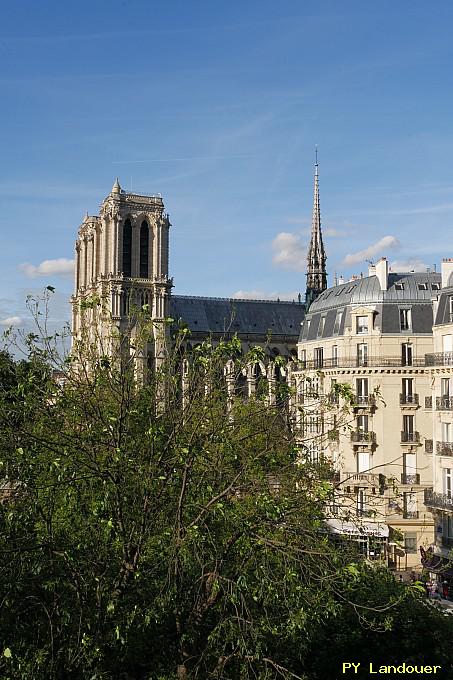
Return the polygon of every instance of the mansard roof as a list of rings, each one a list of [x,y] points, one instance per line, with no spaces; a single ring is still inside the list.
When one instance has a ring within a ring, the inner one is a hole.
[[[170,313],[172,318],[185,322],[193,334],[207,336],[232,335],[236,333],[239,337],[250,336],[264,336],[269,335],[275,340],[284,338],[295,343],[298,337],[305,310],[304,304],[298,302],[280,301],[247,300],[224,298],[172,295],[170,299]]]
[[[438,295],[441,284],[441,274],[436,272],[424,273],[388,273],[388,290],[382,290],[377,276],[358,278],[343,284],[327,289],[311,305],[301,330],[300,341],[313,340],[320,337],[326,338],[344,334],[346,328],[351,327],[351,310],[361,306],[372,307],[376,314],[375,325],[383,333],[393,334],[402,332],[400,326],[399,309],[406,306],[412,308],[412,334],[432,334],[433,315],[432,310],[432,298]],[[318,333],[321,316],[324,320],[321,337]],[[341,309],[344,313],[338,318],[339,328],[336,328],[336,318]]]
[[[453,322],[453,318],[451,313],[450,300],[453,296],[453,273],[452,273],[448,282],[450,286],[443,288],[439,297],[437,308],[437,311],[435,319],[435,325],[448,325]]]
[[[348,282],[328,289],[319,295],[310,308],[310,313],[348,305],[384,303],[406,303],[430,301],[437,292],[441,283],[441,274],[434,272],[426,273],[389,273],[387,290],[382,290],[377,276],[373,276],[355,279]]]

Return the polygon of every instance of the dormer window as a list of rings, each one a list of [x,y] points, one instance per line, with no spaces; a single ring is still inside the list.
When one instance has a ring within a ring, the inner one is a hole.
[[[334,334],[338,334],[340,330],[341,325],[343,316],[343,310],[338,310],[340,311],[337,311],[335,320],[334,324],[334,328],[333,332]]]
[[[418,285],[418,289],[421,290],[428,290],[428,283],[426,282],[422,283],[419,283]]]
[[[369,330],[368,320],[368,316],[357,316],[356,321],[356,330],[357,334],[368,334]]]
[[[400,291],[404,290],[404,284],[401,282],[396,282],[395,285],[395,290],[400,290]]]
[[[325,321],[325,317],[321,317],[319,324],[318,331],[318,336],[322,336],[324,331]]]
[[[440,290],[440,283],[432,283],[431,286],[432,290]]]

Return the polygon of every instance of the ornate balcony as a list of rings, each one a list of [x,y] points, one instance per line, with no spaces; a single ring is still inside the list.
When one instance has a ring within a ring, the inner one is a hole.
[[[432,396],[427,396],[429,397],[425,397],[425,409],[432,409]]]
[[[453,397],[446,395],[439,397],[436,398],[436,410],[440,410],[442,411],[449,410],[453,410]]]
[[[414,358],[410,361],[403,360],[401,356],[370,356],[365,359],[354,357],[345,357],[329,358],[325,357],[316,359],[308,359],[297,363],[295,370],[312,370],[340,368],[341,369],[357,368],[406,367],[425,367],[425,357],[419,358]]]
[[[359,444],[376,443],[376,433],[371,431],[356,430],[351,432],[351,442],[354,443]]]
[[[419,485],[420,483],[420,476],[418,473],[410,474],[402,473],[401,476],[401,484],[408,485]]]
[[[420,437],[419,432],[411,432],[401,431],[401,443],[406,444],[418,444],[420,440]]]
[[[419,517],[419,512],[417,511],[405,511],[407,510],[403,511],[403,518],[406,519],[418,519]]]
[[[434,353],[425,355],[425,364],[427,367],[434,366],[453,366],[453,351],[448,352]]]
[[[419,405],[419,396],[416,392],[412,394],[400,394],[400,405],[403,406],[409,406],[418,407]]]
[[[453,442],[446,442],[438,441],[436,445],[437,454],[443,456],[453,456]]]
[[[453,510],[453,497],[447,496],[447,495],[434,492],[432,488],[424,490],[424,504],[429,507],[440,509]]]
[[[432,454],[433,452],[433,440],[431,439],[426,439],[425,442],[425,452],[428,453]]]
[[[377,474],[365,472],[361,473],[344,471],[341,471],[341,482],[344,483],[349,484],[352,486],[362,486],[367,485],[375,487],[379,487],[379,475]]]
[[[371,408],[375,406],[376,401],[374,395],[355,395],[353,407],[358,408]]]

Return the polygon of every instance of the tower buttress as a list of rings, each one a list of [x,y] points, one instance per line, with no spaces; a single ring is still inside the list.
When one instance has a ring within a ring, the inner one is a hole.
[[[322,238],[320,208],[319,189],[319,168],[316,148],[316,156],[314,180],[314,193],[312,218],[311,237],[307,258],[307,278],[305,298],[305,302],[307,307],[327,288],[326,255]]]

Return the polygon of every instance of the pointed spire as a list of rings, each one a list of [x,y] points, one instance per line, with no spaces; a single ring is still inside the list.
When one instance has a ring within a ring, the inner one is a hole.
[[[317,146],[315,148],[315,158],[314,191],[312,221],[310,245],[307,256],[307,268],[306,305],[309,306],[317,296],[327,288],[326,257],[322,238],[320,208],[319,189],[319,177],[318,154]]]
[[[121,191],[121,187],[119,183],[118,176],[112,188],[111,194],[112,193],[120,193]]]

